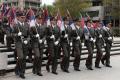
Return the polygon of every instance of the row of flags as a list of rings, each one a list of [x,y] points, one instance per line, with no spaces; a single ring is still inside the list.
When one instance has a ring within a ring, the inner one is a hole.
[[[14,25],[16,23],[17,23],[16,15],[17,11],[17,8],[13,7],[15,6],[9,7],[8,6],[6,3],[3,3],[0,7],[1,11],[0,16],[2,20],[2,17],[6,16],[8,19],[9,20],[9,24]],[[27,20],[30,24],[30,26],[35,26],[35,13],[32,8],[29,8],[26,13],[26,18]],[[48,27],[50,24],[50,15],[46,6],[44,9],[43,7],[42,14],[43,18],[43,22],[47,24]],[[60,13],[60,10],[58,9],[56,16],[55,16],[57,20],[57,24],[58,26],[61,30],[65,30],[64,26],[64,22]],[[66,12],[69,17],[70,17],[70,22],[69,20],[70,24],[69,25],[73,28],[71,29],[75,29],[75,25],[73,20],[72,22],[72,18],[68,9]],[[86,28],[85,22],[85,18],[81,16],[83,15],[80,14],[82,28]],[[92,27],[95,28],[96,28],[96,24],[92,22],[91,23]],[[87,18],[91,20],[90,16],[86,13]]]

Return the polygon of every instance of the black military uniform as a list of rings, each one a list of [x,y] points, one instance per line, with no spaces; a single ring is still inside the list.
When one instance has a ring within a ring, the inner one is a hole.
[[[4,34],[2,24],[2,19],[0,22],[0,41],[3,45],[4,43]]]
[[[95,32],[93,27],[91,27],[91,24],[89,19],[87,22],[87,25],[84,29],[85,45],[87,47],[88,53],[88,58],[86,60],[86,65],[87,69],[92,70],[93,70],[92,67],[92,61],[94,48],[95,36]]]
[[[79,71],[81,70],[79,68],[80,64],[80,59],[82,47],[81,42],[81,40],[83,36],[83,30],[81,26],[79,21],[81,20],[79,19],[74,20],[76,21],[75,27],[76,29],[72,31],[73,45],[73,53],[75,58],[73,63],[74,69],[74,70]]]
[[[13,42],[13,36],[12,35],[13,29],[8,22],[8,21],[7,17],[4,17],[2,25],[4,35],[6,35],[7,46],[8,50],[11,50],[11,45]]]
[[[96,27],[95,31],[96,35],[96,42],[95,43],[97,51],[96,55],[95,66],[97,68],[101,68],[99,65],[103,54],[102,47],[105,46],[105,44],[104,46],[105,41],[102,35],[103,35],[103,31],[102,27],[99,22],[99,20],[97,20],[96,23]]]
[[[57,75],[59,73],[56,72],[57,68],[57,61],[59,50],[60,35],[60,30],[58,26],[56,24],[55,18],[53,17],[52,16],[50,20],[51,22],[51,26],[48,26],[46,30],[47,30],[46,35],[47,33],[47,38],[48,52],[49,53],[48,57],[48,61],[46,67],[47,71],[50,72],[50,71],[49,67],[51,63],[52,67],[52,73]]]
[[[28,46],[30,38],[29,35],[29,25],[28,24],[24,22],[25,16],[25,14],[21,12],[19,12],[18,14],[17,12],[18,22],[14,27],[14,31],[13,32],[15,39],[15,47],[17,55],[17,61],[15,69],[15,74],[24,79],[25,78],[24,73],[25,75],[26,61],[26,57],[28,53]]]
[[[106,44],[105,48],[105,52],[106,52],[104,56],[103,56],[101,61],[103,62],[101,63],[107,67],[112,67],[110,64],[110,52],[112,45],[113,41],[113,37],[111,29],[111,23],[109,23],[106,25],[108,26],[103,29],[104,30],[103,34],[103,38],[104,38]]]
[[[63,52],[62,51],[63,55],[61,65],[61,69],[65,72],[69,73],[68,67],[69,69],[69,64],[70,60],[69,62],[70,56],[70,44],[72,41],[71,36],[72,28],[68,25],[68,21],[69,22],[67,18],[66,17],[63,19],[65,24],[64,25],[64,29],[66,30],[62,30],[61,33],[61,44],[60,42],[62,50]],[[66,24],[65,22],[66,20]]]
[[[44,46],[45,36],[45,28],[43,24],[42,23],[42,22],[38,22],[41,20],[42,21],[42,17],[40,15],[36,15],[36,20],[37,20],[34,26],[32,26],[30,30],[31,36],[31,45],[32,49],[34,52],[34,56],[33,69],[33,73],[38,75],[41,76],[42,76],[41,70],[42,62],[42,58]]]

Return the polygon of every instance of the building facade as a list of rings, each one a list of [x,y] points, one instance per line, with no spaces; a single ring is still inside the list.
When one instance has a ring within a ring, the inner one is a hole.
[[[119,27],[120,27],[120,15],[119,17],[120,13],[120,0],[84,0],[86,1],[90,1],[92,3],[92,7],[85,9],[86,13],[87,11],[89,15],[90,13],[90,15],[93,19],[94,20],[99,19],[99,18],[107,23],[107,21],[111,21],[112,22],[114,26]]]
[[[35,8],[39,8],[42,2],[42,0],[1,0],[1,2],[5,2],[8,3],[9,6],[13,6],[11,5],[17,6],[23,8],[29,8],[30,7]]]

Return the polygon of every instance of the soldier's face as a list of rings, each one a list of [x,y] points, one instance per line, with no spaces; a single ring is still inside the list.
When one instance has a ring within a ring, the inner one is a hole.
[[[25,22],[25,16],[20,16],[19,19],[20,22]]]
[[[69,23],[69,21],[67,20],[63,22],[68,25]]]
[[[54,19],[53,21],[52,19],[51,24],[56,25],[56,21]]]
[[[91,27],[91,23],[89,22],[87,22],[87,27]]]
[[[39,18],[35,20],[40,24],[42,24],[42,20],[43,19]]]

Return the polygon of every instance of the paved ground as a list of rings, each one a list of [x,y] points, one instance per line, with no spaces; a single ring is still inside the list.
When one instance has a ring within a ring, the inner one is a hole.
[[[93,71],[91,71],[87,70],[84,65],[85,61],[81,61],[81,64],[80,69],[83,71],[78,72],[74,71],[72,66],[72,62],[70,67],[69,71],[70,69],[70,73],[65,73],[60,70],[60,66],[58,69],[58,73],[59,73],[58,75],[54,75],[50,73],[46,72],[45,67],[42,68],[42,72],[44,76],[42,77],[37,76],[32,74],[31,71],[31,69],[27,70],[27,73],[25,74],[26,78],[25,80],[120,80],[120,55],[115,55],[117,56],[112,56],[111,59],[111,66],[112,64],[113,68],[107,68],[101,65],[102,67],[102,69],[96,69],[95,67]],[[2,77],[0,77],[0,80],[22,80],[13,74],[15,73],[8,73],[6,76]]]

